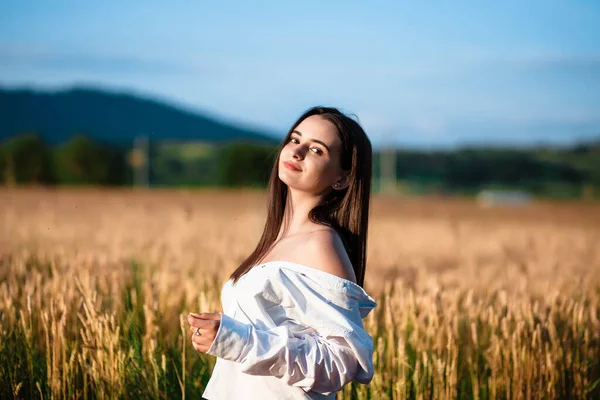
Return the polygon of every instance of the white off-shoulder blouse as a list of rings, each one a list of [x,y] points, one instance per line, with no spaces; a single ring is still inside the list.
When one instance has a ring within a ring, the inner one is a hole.
[[[362,321],[377,304],[360,286],[351,281],[311,267],[285,261],[273,261],[255,266],[234,285],[230,279],[223,287],[221,297],[223,309],[220,326],[215,339],[206,353],[218,357],[212,375],[202,396],[211,400],[244,399],[278,400],[293,399],[334,399],[338,391],[351,380],[366,384],[372,380],[374,370],[372,360],[373,340],[365,330]]]

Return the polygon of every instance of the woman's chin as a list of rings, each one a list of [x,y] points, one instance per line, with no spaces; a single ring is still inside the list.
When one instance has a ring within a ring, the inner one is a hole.
[[[307,184],[306,180],[300,179],[297,172],[289,171],[282,171],[280,170],[278,175],[281,182],[288,186],[288,188],[299,192],[304,192],[308,193],[315,194],[319,193],[319,188],[312,184]]]
[[[289,180],[289,179],[282,178],[280,177],[281,182],[287,186],[287,187],[292,189],[296,189],[298,185],[294,182]]]
[[[279,178],[288,188],[297,191],[305,191],[305,188],[296,180],[284,175],[280,175]]]
[[[298,179],[294,179],[294,177],[289,175],[288,171],[282,170],[280,170],[278,174],[279,179],[285,184],[289,186],[295,186],[296,183],[297,185]]]

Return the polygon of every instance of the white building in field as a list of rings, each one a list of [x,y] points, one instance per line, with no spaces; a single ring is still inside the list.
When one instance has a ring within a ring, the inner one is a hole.
[[[523,206],[531,203],[533,199],[531,195],[524,191],[512,190],[483,190],[477,195],[477,200],[480,205],[485,207],[500,206]]]

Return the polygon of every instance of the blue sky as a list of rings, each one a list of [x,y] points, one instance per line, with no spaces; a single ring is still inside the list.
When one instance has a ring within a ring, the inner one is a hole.
[[[116,2],[44,1],[33,2],[0,2],[0,86],[9,87],[63,88],[74,85],[99,86],[138,93],[225,120],[267,130],[280,137],[303,110],[315,104],[333,105],[357,115],[375,145],[434,147],[489,143],[512,144],[561,144],[600,136],[600,1],[559,1],[433,2],[280,2],[270,1],[234,3],[189,1],[167,3],[147,1]]]

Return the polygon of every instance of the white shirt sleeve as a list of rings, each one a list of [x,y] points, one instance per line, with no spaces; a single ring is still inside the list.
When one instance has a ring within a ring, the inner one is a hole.
[[[251,375],[264,375],[275,376],[290,385],[301,387],[305,391],[313,391],[327,395],[338,391],[351,380],[366,384],[371,381],[374,371],[372,362],[373,340],[364,330],[358,307],[343,307],[351,303],[341,301],[331,300],[331,290],[326,298],[314,286],[314,282],[304,278],[301,274],[292,274],[283,272],[282,281],[274,282],[293,315],[295,330],[286,324],[269,329],[258,329],[252,325],[241,322],[221,313],[221,323],[214,342],[206,353],[242,364],[242,371]],[[347,295],[343,292],[339,292],[340,299]]]

